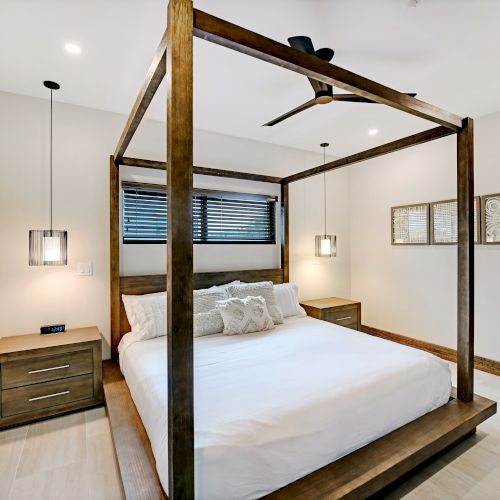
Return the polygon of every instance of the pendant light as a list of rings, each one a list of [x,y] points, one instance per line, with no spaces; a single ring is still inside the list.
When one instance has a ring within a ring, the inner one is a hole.
[[[318,257],[336,257],[336,235],[327,235],[326,195],[326,171],[323,175],[324,191],[324,234],[315,236],[315,255]],[[323,166],[326,162],[326,149],[329,145],[329,143],[321,143],[320,145],[323,149],[324,161]]]
[[[29,231],[29,266],[42,266],[67,265],[67,231],[58,230],[54,230],[52,226],[53,212],[53,178],[52,174],[53,166],[53,91],[61,88],[58,83],[50,81],[44,81],[43,85],[50,90],[50,229]]]

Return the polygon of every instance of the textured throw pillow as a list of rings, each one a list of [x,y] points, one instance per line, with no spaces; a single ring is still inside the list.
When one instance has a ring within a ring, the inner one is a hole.
[[[234,281],[224,284],[218,285],[214,285],[209,289],[226,289],[230,286],[235,285],[243,283],[242,282],[238,280],[234,280]]]
[[[298,288],[296,284],[292,283],[284,283],[282,284],[274,285],[274,295],[278,306],[282,311],[284,317],[301,316],[303,317],[307,315],[304,309],[300,305],[298,299]]]
[[[195,290],[193,294],[193,310],[194,314],[193,323],[193,336],[198,337],[222,332],[224,326],[222,317],[220,312],[216,306],[217,302],[227,299],[229,296],[227,290],[221,287],[214,287],[207,289]]]
[[[278,306],[274,297],[273,284],[270,280],[265,282],[249,283],[245,284],[231,285],[227,287],[230,296],[243,299],[249,296],[256,297],[263,297],[274,324],[279,324],[283,323],[283,314],[281,310]]]
[[[157,337],[167,335],[166,292],[157,293],[140,295],[122,295],[122,298],[129,323],[132,331],[138,340],[146,340]]]
[[[274,323],[270,316],[267,308],[265,299],[262,297],[255,297],[249,296],[243,299],[235,298],[231,298],[217,303],[217,307],[223,317],[224,327],[223,333],[227,335],[235,335],[269,330],[274,328]]]

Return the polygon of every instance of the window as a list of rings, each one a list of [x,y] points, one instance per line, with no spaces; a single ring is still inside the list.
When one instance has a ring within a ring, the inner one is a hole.
[[[275,208],[277,198],[261,195],[204,190],[193,190],[193,243],[245,243],[276,244]],[[165,243],[167,234],[167,195],[165,187],[158,185],[122,182],[123,196],[123,243]]]

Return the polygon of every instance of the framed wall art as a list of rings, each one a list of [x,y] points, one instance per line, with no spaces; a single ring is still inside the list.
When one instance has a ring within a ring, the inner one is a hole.
[[[434,202],[430,204],[430,222],[431,244],[436,245],[444,245],[457,244],[458,240],[458,232],[457,203],[456,199]],[[474,202],[474,242],[479,244],[481,239],[480,222],[480,197],[475,197]]]
[[[392,245],[429,245],[429,203],[424,204],[418,204],[395,207],[391,207],[391,241]]]
[[[481,200],[482,210],[482,240],[483,244],[500,244],[500,194],[492,194],[488,195],[482,196]]]

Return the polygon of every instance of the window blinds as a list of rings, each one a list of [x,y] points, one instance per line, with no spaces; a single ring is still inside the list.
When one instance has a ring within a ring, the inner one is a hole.
[[[198,243],[276,243],[275,205],[277,200],[269,196],[219,191],[193,190],[193,242]],[[167,234],[167,194],[164,186],[122,182],[123,196],[123,243],[165,243]]]

